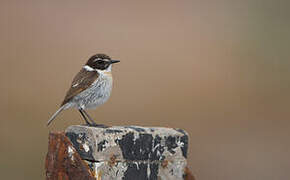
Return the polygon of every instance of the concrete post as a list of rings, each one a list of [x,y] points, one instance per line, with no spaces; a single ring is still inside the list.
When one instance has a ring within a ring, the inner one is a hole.
[[[89,174],[96,179],[101,180],[182,180],[186,178],[186,170],[187,161],[186,161],[188,145],[188,136],[186,132],[180,129],[154,127],[122,126],[116,126],[104,128],[98,127],[92,127],[80,125],[75,125],[67,128],[65,132],[66,138],[67,136],[71,143],[67,148],[67,154],[71,161],[76,160],[75,154],[81,158],[90,169]],[[46,171],[51,173],[52,171]]]

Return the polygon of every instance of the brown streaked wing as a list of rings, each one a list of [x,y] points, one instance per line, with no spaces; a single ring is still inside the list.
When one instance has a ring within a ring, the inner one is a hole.
[[[71,85],[70,89],[67,92],[64,100],[61,105],[61,106],[65,104],[70,101],[73,97],[85,90],[97,79],[99,75],[98,72],[94,71],[88,71],[84,69],[82,69],[74,78]]]

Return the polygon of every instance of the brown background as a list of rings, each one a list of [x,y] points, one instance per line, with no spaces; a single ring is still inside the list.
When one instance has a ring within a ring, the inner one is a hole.
[[[1,62],[0,73],[1,100],[0,143],[0,179],[44,179],[44,160],[47,149],[48,130],[62,130],[72,124],[78,124],[82,122],[77,110],[68,110],[61,114],[49,129],[45,125],[47,120],[58,108],[73,77],[92,54],[102,52],[107,53],[114,58],[120,59],[121,63],[112,68],[115,82],[111,98],[105,105],[89,113],[99,122],[111,125],[129,125],[181,127],[190,133],[189,165],[198,180],[257,180],[288,179],[290,165],[289,114],[290,96],[290,57],[289,52],[290,32],[290,4],[285,1],[252,0],[244,1],[176,1],[88,1],[71,0],[55,1],[1,1],[0,10],[0,58]]]

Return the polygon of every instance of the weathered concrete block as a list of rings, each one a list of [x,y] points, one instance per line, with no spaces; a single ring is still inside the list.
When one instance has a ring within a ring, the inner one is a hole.
[[[88,164],[94,173],[94,177],[104,180],[158,180],[179,180],[184,179],[185,168],[187,163],[186,161],[188,144],[188,136],[186,132],[180,129],[164,128],[159,128],[155,127],[149,128],[134,126],[121,127],[119,126],[104,128],[75,125],[77,126],[71,126],[66,129],[66,135],[71,141],[74,147],[80,155]]]

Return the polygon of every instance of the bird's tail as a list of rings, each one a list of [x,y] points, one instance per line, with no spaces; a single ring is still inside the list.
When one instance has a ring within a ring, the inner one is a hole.
[[[66,109],[67,105],[68,104],[65,104],[59,108],[51,117],[47,122],[47,126],[49,126],[51,122],[55,119],[57,115],[65,109]]]

